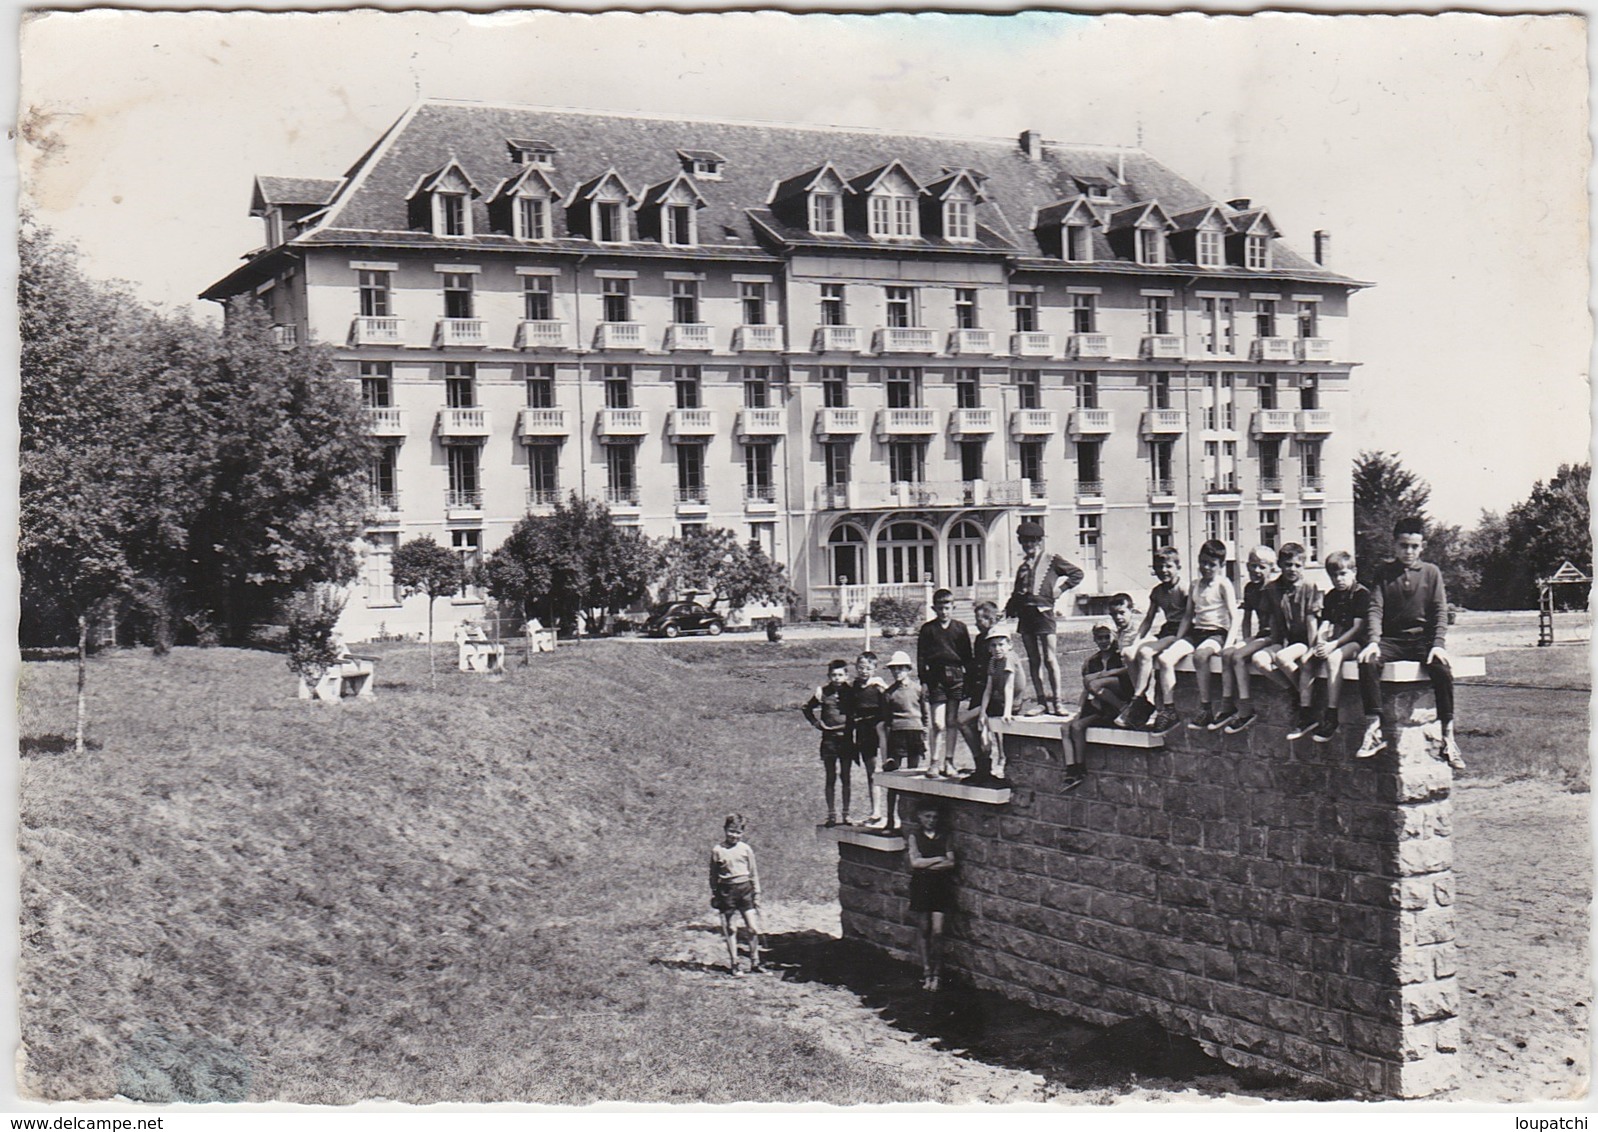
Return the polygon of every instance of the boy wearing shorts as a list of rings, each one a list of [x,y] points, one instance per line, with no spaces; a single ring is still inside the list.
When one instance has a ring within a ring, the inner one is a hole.
[[[873,651],[865,650],[857,656],[855,677],[852,683],[853,695],[850,712],[850,732],[854,754],[863,768],[870,808],[867,826],[879,827],[885,823],[883,804],[884,790],[874,784],[880,756],[878,727],[881,711],[881,698],[888,684],[876,674],[877,656]]]
[[[1062,595],[1082,582],[1084,575],[1081,569],[1059,555],[1048,553],[1044,546],[1044,530],[1040,524],[1027,519],[1016,528],[1023,559],[1017,569],[1014,588],[1006,609],[1008,615],[1017,618],[1019,632],[1026,650],[1034,694],[1040,706],[1026,714],[1044,711],[1060,715],[1060,676],[1056,636],[1056,603]]]
[[[1200,711],[1187,725],[1189,729],[1207,729],[1215,717],[1211,707],[1211,660],[1237,639],[1236,592],[1230,581],[1222,572],[1226,559],[1225,543],[1212,539],[1204,543],[1199,552],[1199,578],[1192,587],[1176,640],[1159,654],[1157,661],[1159,685],[1164,704],[1150,725],[1150,731],[1162,732],[1174,727],[1179,720],[1174,708],[1176,665],[1190,654],[1194,660]]]
[[[840,767],[842,778],[842,824],[850,825],[851,793],[851,777],[850,766],[854,756],[850,733],[850,721],[854,693],[849,678],[849,667],[846,661],[839,659],[829,663],[827,683],[817,688],[801,709],[808,722],[820,732],[820,757],[824,767],[827,814],[825,825],[830,828],[838,824],[838,812],[835,805]]]
[[[1304,578],[1305,548],[1297,543],[1286,543],[1278,551],[1280,576],[1266,592],[1272,620],[1271,643],[1250,657],[1255,671],[1270,677],[1289,691],[1297,690],[1299,702],[1298,724],[1310,723],[1297,734],[1306,734],[1316,723],[1306,697],[1313,694],[1313,684],[1301,681],[1301,669],[1317,639],[1322,596],[1318,586]],[[1241,717],[1227,731],[1231,733],[1242,722]]]
[[[934,992],[939,989],[942,963],[941,944],[945,915],[955,910],[953,876],[956,860],[941,812],[936,805],[924,801],[917,811],[918,827],[907,839],[906,854],[911,873],[910,909],[917,922],[917,944],[923,972],[922,988]]]
[[[982,601],[974,607],[977,631],[973,644],[973,661],[967,672],[963,693],[964,704],[958,715],[959,729],[973,756],[974,772],[965,780],[972,784],[983,784],[992,778],[990,742],[992,737],[983,725],[983,706],[991,653],[990,635],[997,625],[999,614],[997,605],[991,601]]]
[[[1324,564],[1333,588],[1323,596],[1319,637],[1305,668],[1326,676],[1326,706],[1321,718],[1310,734],[1315,742],[1326,743],[1334,738],[1338,729],[1338,705],[1343,682],[1343,664],[1358,656],[1369,617],[1370,592],[1356,580],[1356,564],[1352,554],[1341,551],[1327,556]]]
[[[709,874],[712,906],[720,913],[723,938],[727,948],[730,974],[741,975],[738,963],[736,935],[732,923],[733,914],[739,914],[750,934],[750,969],[752,973],[761,970],[760,952],[759,881],[754,852],[743,839],[747,823],[741,814],[731,814],[725,819],[723,841],[711,847]]]
[[[958,731],[958,713],[968,671],[974,662],[969,630],[964,624],[952,617],[953,595],[947,588],[934,592],[932,602],[934,617],[920,628],[917,641],[917,659],[918,675],[931,709],[931,730],[929,740],[929,775],[955,777],[954,754]]]
[[[924,690],[912,679],[913,663],[904,651],[896,651],[887,663],[892,683],[882,694],[878,730],[884,757],[883,770],[917,769],[926,752],[925,736],[930,720],[930,710]],[[900,828],[897,791],[888,790],[887,795],[887,830],[893,832]]]
[[[973,775],[966,781],[972,785],[1003,787],[1008,785],[1004,775],[1004,762],[1002,741],[992,734],[991,727],[985,722],[995,719],[1011,720],[1014,716],[1016,684],[1016,672],[1011,650],[1012,638],[1008,628],[997,627],[989,632],[989,657],[987,675],[978,708],[982,718],[990,753],[989,772],[984,776]]]
[[[1132,681],[1132,699],[1114,721],[1115,726],[1122,728],[1136,727],[1154,711],[1154,659],[1174,641],[1187,605],[1187,589],[1180,582],[1180,554],[1174,547],[1164,547],[1154,553],[1151,570],[1160,581],[1150,592],[1148,609],[1138,630],[1138,638],[1127,659]],[[1162,619],[1159,629],[1151,633],[1157,617]]]
[[[1250,552],[1246,566],[1249,578],[1243,590],[1240,630],[1237,642],[1222,652],[1223,704],[1209,730],[1220,730],[1242,715],[1253,717],[1250,689],[1250,657],[1271,644],[1266,596],[1267,587],[1277,578],[1277,554],[1273,548],[1261,544]]]

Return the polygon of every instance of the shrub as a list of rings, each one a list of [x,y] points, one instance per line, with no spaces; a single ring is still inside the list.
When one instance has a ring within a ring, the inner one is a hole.
[[[909,599],[890,596],[880,596],[872,599],[869,608],[869,614],[873,621],[888,635],[888,630],[905,631],[914,628],[922,619],[922,603]]]
[[[328,670],[338,662],[340,650],[333,632],[345,605],[345,597],[325,588],[317,588],[299,595],[293,600],[288,611],[285,641],[288,667],[314,691]]]

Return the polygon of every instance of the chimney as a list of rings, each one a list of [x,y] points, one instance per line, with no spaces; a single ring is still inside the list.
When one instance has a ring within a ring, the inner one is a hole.
[[[1019,140],[1020,148],[1028,159],[1035,162],[1041,160],[1043,139],[1040,133],[1034,130],[1027,130],[1021,134]]]
[[[1317,265],[1328,266],[1330,255],[1330,234],[1324,230],[1317,230],[1313,233],[1314,259]]]
[[[1241,212],[1249,210],[1251,203],[1251,198],[1237,198],[1227,202],[1229,207]]]

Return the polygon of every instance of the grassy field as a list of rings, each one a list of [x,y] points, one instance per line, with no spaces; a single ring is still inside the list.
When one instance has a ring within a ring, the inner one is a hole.
[[[333,1103],[380,1097],[414,1101],[907,1101],[936,1099],[933,1085],[840,1055],[723,995],[705,995],[646,953],[662,926],[709,919],[703,859],[729,809],[749,815],[768,899],[799,903],[835,900],[835,855],[811,833],[822,810],[814,737],[795,710],[832,656],[852,653],[854,641],[587,642],[512,670],[503,682],[445,672],[432,693],[422,646],[379,646],[379,699],[324,708],[296,701],[282,657],[238,650],[180,650],[163,659],[126,651],[96,659],[90,674],[92,750],[71,754],[72,665],[54,662],[24,665],[21,700],[24,1089],[44,1098],[257,1099]],[[1584,789],[1586,699],[1575,691],[1475,687],[1461,690],[1461,726],[1476,777],[1532,775]],[[1586,682],[1583,648],[1495,654],[1489,679],[1577,688]],[[1075,672],[1087,640],[1064,641],[1063,667]]]

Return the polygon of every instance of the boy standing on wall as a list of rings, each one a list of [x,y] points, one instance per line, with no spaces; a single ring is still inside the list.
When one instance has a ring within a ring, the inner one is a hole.
[[[929,775],[955,777],[954,756],[958,732],[958,714],[967,676],[973,664],[973,653],[969,630],[964,624],[952,617],[953,595],[948,589],[937,589],[932,598],[934,617],[921,627],[917,641],[918,675],[931,707],[931,729],[929,739]]]
[[[1018,618],[1018,627],[1027,655],[1034,694],[1043,710],[1060,715],[1060,674],[1056,641],[1056,603],[1063,594],[1079,585],[1085,577],[1082,570],[1062,557],[1045,551],[1043,526],[1028,519],[1020,524],[1017,531],[1023,557],[1016,574],[1014,590],[1006,608],[1007,615]]]

